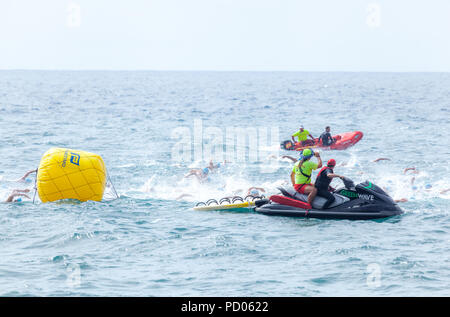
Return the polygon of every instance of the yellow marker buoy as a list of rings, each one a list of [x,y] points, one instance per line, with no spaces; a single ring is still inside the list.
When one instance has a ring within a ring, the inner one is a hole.
[[[37,178],[37,191],[42,202],[50,202],[65,199],[76,199],[80,201],[86,201],[91,200],[101,202],[106,184],[106,168],[102,158],[96,154],[83,151],[61,148],[52,148],[43,155],[38,169]]]

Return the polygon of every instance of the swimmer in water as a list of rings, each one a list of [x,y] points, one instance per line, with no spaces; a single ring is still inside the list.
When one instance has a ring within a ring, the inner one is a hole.
[[[426,191],[431,191],[432,187],[432,185],[430,184],[426,184],[423,189]],[[419,190],[418,186],[414,185],[413,184],[412,189],[415,191]]]
[[[247,192],[247,196],[257,197],[261,197],[261,192],[265,193],[266,192],[264,188],[256,187],[250,187]]]
[[[212,160],[210,160],[209,165],[206,167],[202,169],[196,168],[198,169],[191,169],[189,173],[184,176],[184,178],[186,178],[195,175],[199,181],[200,183],[206,182],[210,180],[209,175],[209,173],[220,168],[221,167],[221,163],[213,164]],[[224,161],[224,164],[228,162]]]
[[[200,182],[204,182],[208,181],[209,177],[208,178],[209,171],[210,171],[208,167],[201,169],[191,169],[189,173],[184,176],[184,178],[187,178],[194,175],[195,176],[196,176],[199,181]]]
[[[31,191],[28,189],[23,190],[17,189],[16,189],[12,191],[12,192],[6,200],[5,202],[7,203],[16,202],[20,202],[22,198],[19,198],[16,200],[13,199],[17,197],[25,197],[29,199],[32,199],[25,193],[29,193]]]

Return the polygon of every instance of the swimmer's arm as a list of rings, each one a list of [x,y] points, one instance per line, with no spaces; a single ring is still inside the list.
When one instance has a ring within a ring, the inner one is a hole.
[[[291,160],[291,161],[295,163],[295,162],[298,160],[292,157],[287,155],[283,155],[282,158],[286,158]]]
[[[411,168],[406,168],[403,173],[406,174],[406,172],[411,170],[416,171],[416,168],[414,167],[409,167]]]
[[[265,189],[264,188],[256,187],[251,187],[248,189],[248,193],[249,192],[254,189],[264,192],[265,192]]]
[[[17,182],[21,182],[25,181],[28,176],[33,173],[36,173],[37,172],[37,168],[36,170],[31,170],[29,171],[23,176],[18,180],[17,181]]]
[[[372,162],[377,162],[383,160],[391,160],[388,158],[378,158]]]
[[[189,173],[184,176],[184,178],[190,177],[190,176],[194,175],[198,175],[200,172],[200,170],[198,169],[192,169]]]
[[[176,200],[180,200],[185,197],[192,197],[192,195],[190,194],[182,194],[176,198]]]
[[[9,196],[5,202],[9,203],[13,201],[15,197],[19,197],[20,196],[25,197],[29,199],[32,199],[29,196],[23,193],[19,193],[15,192],[16,193],[13,193]]]

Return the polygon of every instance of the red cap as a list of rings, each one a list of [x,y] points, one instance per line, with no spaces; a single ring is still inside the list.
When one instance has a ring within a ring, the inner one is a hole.
[[[336,161],[334,159],[330,159],[329,161],[328,159],[327,166],[332,167],[334,167],[336,165]]]

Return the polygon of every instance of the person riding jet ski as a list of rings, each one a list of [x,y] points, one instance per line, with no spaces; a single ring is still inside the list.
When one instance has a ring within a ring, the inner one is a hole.
[[[317,193],[317,189],[311,184],[311,178],[312,170],[322,167],[322,161],[318,152],[314,153],[311,149],[304,149],[299,159],[294,165],[293,170],[291,174],[291,180],[294,187],[297,192],[301,194],[308,194],[308,204],[311,204],[315,197]],[[316,156],[318,160],[318,163],[311,162],[310,159],[314,156]]]
[[[342,176],[334,173],[334,168],[337,162],[333,159],[328,160],[327,165],[322,168],[317,176],[315,183],[315,187],[317,191],[317,196],[325,197],[328,201],[324,204],[323,209],[328,208],[335,200],[335,196],[329,192],[334,190],[330,185],[332,179],[337,177],[342,180],[345,178]]]

